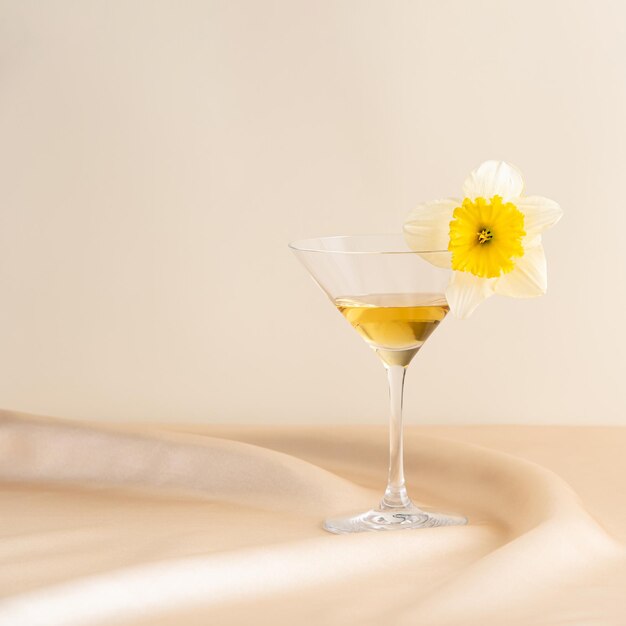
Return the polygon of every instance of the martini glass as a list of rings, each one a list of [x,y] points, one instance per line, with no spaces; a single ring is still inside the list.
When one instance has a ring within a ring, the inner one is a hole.
[[[291,242],[290,247],[334,305],[378,356],[387,371],[390,394],[390,456],[387,487],[378,507],[368,511],[330,518],[324,522],[324,529],[336,533],[405,529],[466,524],[468,519],[461,516],[441,513],[417,507],[408,496],[404,478],[402,420],[403,391],[406,370],[411,361],[446,315],[449,309],[444,295],[450,271],[437,267],[446,251],[413,251],[407,246],[402,235],[369,235],[328,237]]]

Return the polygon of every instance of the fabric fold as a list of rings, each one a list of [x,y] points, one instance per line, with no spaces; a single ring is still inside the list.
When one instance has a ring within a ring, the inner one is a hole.
[[[625,615],[626,553],[622,542],[608,532],[572,486],[542,464],[468,442],[485,430],[464,431],[467,441],[433,435],[437,428],[408,428],[405,447],[407,482],[417,504],[468,515],[469,526],[336,536],[320,529],[323,517],[374,506],[384,487],[386,452],[384,429],[365,427],[271,428],[95,425],[0,412],[0,590],[0,624],[39,626],[122,625],[126,626],[219,623],[318,624],[380,623],[384,618],[398,624],[543,624],[546,615],[588,616],[580,624],[614,624]],[[512,427],[500,436],[505,448],[520,430]],[[615,501],[616,519],[626,519],[626,504]],[[554,459],[564,451],[554,438]],[[616,435],[626,441],[625,430],[616,429]]]

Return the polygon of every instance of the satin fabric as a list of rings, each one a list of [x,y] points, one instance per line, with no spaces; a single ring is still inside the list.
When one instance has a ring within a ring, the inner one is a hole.
[[[468,526],[335,536],[321,529],[324,516],[368,509],[378,502],[384,488],[387,457],[384,427],[246,427],[81,423],[0,412],[0,624],[10,626],[133,626],[281,624],[508,625],[553,625],[616,626],[626,623],[626,428],[520,426],[408,427],[405,438],[406,475],[411,496],[419,504],[469,516]]]

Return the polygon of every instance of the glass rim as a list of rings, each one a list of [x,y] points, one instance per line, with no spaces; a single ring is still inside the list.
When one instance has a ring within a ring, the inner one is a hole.
[[[298,252],[325,253],[335,254],[362,255],[388,255],[411,254],[434,254],[449,253],[449,250],[438,249],[418,250],[409,249],[399,250],[395,250],[385,249],[383,245],[379,249],[357,250],[346,250],[336,249],[336,250],[320,247],[319,242],[329,241],[352,240],[363,239],[373,241],[386,238],[390,239],[395,237],[405,243],[404,236],[400,233],[392,233],[384,234],[347,235],[337,235],[307,238],[295,240],[288,243],[288,247],[292,250]]]

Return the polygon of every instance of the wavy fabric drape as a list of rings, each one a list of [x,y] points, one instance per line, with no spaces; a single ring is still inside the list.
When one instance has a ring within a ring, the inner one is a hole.
[[[132,626],[284,624],[504,625],[551,625],[618,626],[626,621],[626,428],[521,426],[407,427],[405,451],[408,488],[416,503],[469,515],[469,526],[337,536],[320,529],[324,516],[373,506],[385,488],[386,434],[383,427],[246,427],[79,423],[4,412],[0,414],[0,626]]]

